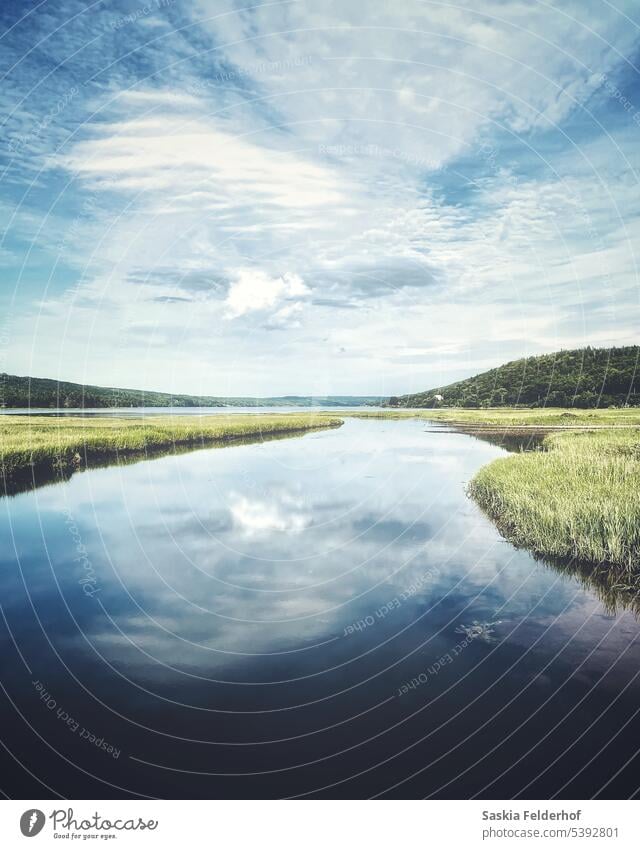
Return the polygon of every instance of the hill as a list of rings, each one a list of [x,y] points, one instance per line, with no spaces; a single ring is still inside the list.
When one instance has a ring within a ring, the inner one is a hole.
[[[587,408],[631,405],[640,406],[639,345],[618,348],[600,349],[590,347],[519,359],[467,379],[414,394],[390,398],[386,405],[394,407],[512,407],[516,406],[537,407],[572,407]]]
[[[382,397],[334,396],[323,398],[308,396],[290,396],[267,398],[199,396],[96,386],[41,378],[23,377],[1,373],[0,378],[0,408],[101,408],[124,407],[196,407],[293,406],[306,407],[318,405],[338,407],[378,404],[382,401]]]

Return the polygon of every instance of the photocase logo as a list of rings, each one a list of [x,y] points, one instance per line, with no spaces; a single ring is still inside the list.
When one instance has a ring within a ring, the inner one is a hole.
[[[42,829],[45,823],[45,815],[40,809],[29,809],[23,813],[20,819],[20,827],[22,834],[26,837],[31,837],[37,835]]]

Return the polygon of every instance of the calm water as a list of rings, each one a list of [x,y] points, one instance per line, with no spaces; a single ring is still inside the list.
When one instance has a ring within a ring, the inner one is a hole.
[[[12,797],[278,797],[283,796],[388,797],[628,797],[638,789],[640,631],[634,613],[602,603],[590,582],[539,562],[508,545],[464,494],[464,485],[478,467],[503,453],[500,447],[413,421],[348,420],[342,428],[266,443],[200,451],[76,474],[70,481],[2,499],[0,581],[2,653],[2,789]]]
[[[222,415],[252,413],[266,413],[330,411],[335,411],[341,409],[356,409],[347,405],[319,405],[238,406],[216,407],[117,407],[95,408],[66,408],[62,409],[44,408],[0,408],[0,415],[26,415],[71,416],[100,417],[104,416],[125,417],[144,417],[162,415]],[[357,409],[370,410],[382,410],[382,407],[361,405]]]

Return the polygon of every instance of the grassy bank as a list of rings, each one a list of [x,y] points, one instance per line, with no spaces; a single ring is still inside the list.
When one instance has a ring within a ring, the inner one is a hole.
[[[429,419],[480,427],[521,427],[543,428],[548,427],[558,428],[640,427],[640,408],[575,409],[553,408],[535,409],[497,408],[481,410],[461,409],[452,409],[427,411],[431,414],[424,417]]]
[[[162,416],[141,418],[17,416],[4,416],[0,418],[0,462],[4,476],[10,476],[32,466],[44,469],[72,465],[80,466],[94,458],[142,453],[187,446],[203,446],[279,434],[293,434],[315,429],[340,426],[343,422],[340,418],[309,413],[284,413],[280,414],[251,414],[200,416]]]
[[[469,485],[470,494],[495,522],[502,534],[512,542],[542,556],[561,559],[574,558],[585,564],[616,564],[627,576],[621,579],[617,569],[610,573],[620,585],[629,586],[628,574],[640,578],[640,408],[600,409],[530,409],[508,408],[478,409],[448,408],[435,410],[417,410],[359,411],[348,415],[402,419],[415,417],[449,424],[459,430],[505,445],[510,437],[526,434],[542,441],[542,450],[526,452],[499,459],[480,470]]]
[[[469,486],[470,493],[493,520],[506,538],[539,554],[562,558],[573,557],[585,562],[615,564],[628,571],[640,569],[640,428],[577,433],[554,433],[545,438],[543,451],[530,452],[499,459],[480,470]]]
[[[640,408],[583,409],[547,408],[542,409],[512,408],[469,409],[463,408],[419,409],[412,410],[388,408],[380,411],[356,411],[346,410],[340,411],[340,415],[358,418],[382,418],[397,419],[418,418],[427,420],[445,422],[465,428],[531,428],[535,429],[558,428],[640,427]]]

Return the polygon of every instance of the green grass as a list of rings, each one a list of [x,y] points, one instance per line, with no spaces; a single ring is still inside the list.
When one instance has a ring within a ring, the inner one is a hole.
[[[562,408],[527,409],[517,408],[472,409],[449,408],[436,410],[391,410],[380,413],[363,411],[344,413],[354,417],[416,418],[444,422],[480,436],[498,433],[503,436],[525,432],[545,434],[542,451],[526,452],[499,459],[480,470],[469,485],[469,492],[494,521],[503,535],[512,542],[542,556],[561,559],[572,558],[587,564],[614,564],[627,573],[640,573],[640,408],[566,410]]]
[[[606,427],[629,426],[640,427],[640,408],[575,409],[553,408],[532,409],[498,408],[481,410],[453,409],[425,411],[429,413],[426,418],[464,424],[483,426],[526,427]]]
[[[93,458],[141,453],[179,447],[215,444],[251,438],[302,432],[318,428],[335,427],[343,423],[340,418],[309,413],[283,413],[279,414],[240,414],[201,416],[163,416],[140,418],[91,417],[7,416],[0,417],[0,462],[4,474],[8,476],[32,466],[48,469],[58,466],[80,465]]]
[[[519,454],[499,459],[482,469],[469,484],[469,492],[496,523],[506,538],[543,556],[562,558],[572,557],[584,562],[615,564],[628,571],[640,569],[640,409],[573,410],[553,409],[538,410],[501,408],[484,410],[455,409],[437,410],[340,411],[339,415],[361,418],[420,419],[446,421],[462,429],[498,429],[514,432],[521,428],[562,430],[545,436],[544,450]],[[6,476],[34,466],[47,469],[80,467],[92,459],[138,455],[164,450],[222,444],[230,441],[298,433],[317,428],[339,426],[343,420],[330,413],[267,413],[205,416],[162,416],[141,418],[13,416],[0,417],[0,462]],[[573,432],[564,428],[591,428]]]
[[[640,427],[640,408],[582,409],[550,408],[533,409],[525,408],[498,408],[478,409],[452,408],[436,409],[389,409],[378,411],[352,410],[340,410],[339,415],[357,418],[371,418],[402,419],[417,418],[426,420],[446,422],[463,427],[516,428],[530,427],[534,429],[557,428]]]
[[[540,555],[561,558],[575,558],[584,562],[614,564],[629,572],[640,569],[640,428],[576,433],[554,433],[545,438],[543,451],[530,452],[499,459],[480,470],[469,485],[469,492],[496,523],[503,535],[516,545],[525,547]]]

